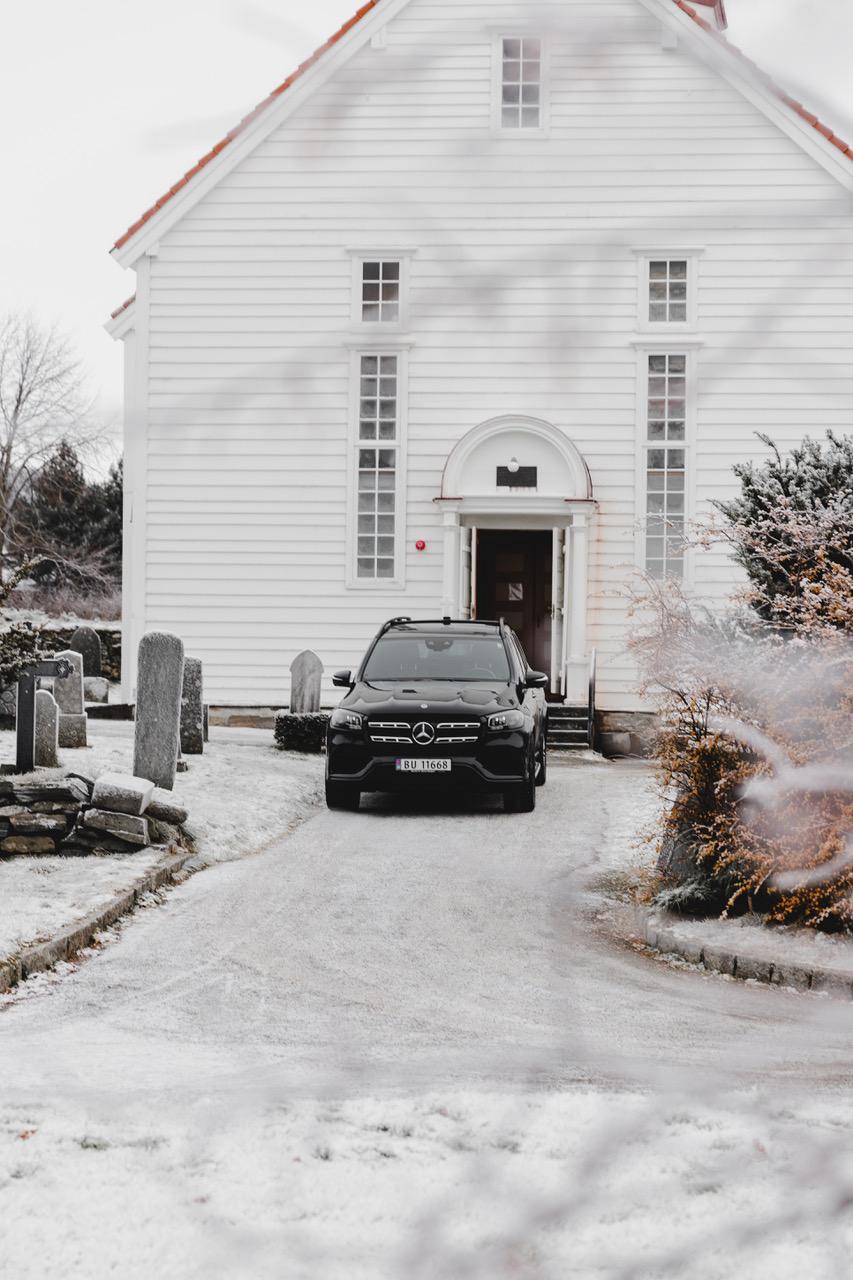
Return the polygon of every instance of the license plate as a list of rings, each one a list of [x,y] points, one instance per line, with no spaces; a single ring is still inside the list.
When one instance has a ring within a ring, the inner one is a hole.
[[[401,758],[396,760],[396,770],[403,772],[413,772],[428,773],[447,772],[451,771],[451,759]]]

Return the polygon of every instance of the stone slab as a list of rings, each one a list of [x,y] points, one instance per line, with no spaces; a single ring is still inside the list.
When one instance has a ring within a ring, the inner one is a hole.
[[[134,760],[134,776],[146,778],[166,790],[173,790],[180,744],[180,723],[184,657],[184,646],[179,638],[168,633],[152,632],[142,637],[139,645],[138,660]]]
[[[0,851],[4,854],[36,856],[53,855],[56,850],[55,841],[49,837],[43,836],[13,835],[0,840]]]
[[[291,678],[290,711],[295,714],[314,713],[320,710],[322,676],[324,668],[320,659],[312,650],[305,650],[296,657],[290,666]]]
[[[78,749],[87,747],[87,719],[85,714],[65,714],[60,712],[58,719],[58,747],[69,749]]]
[[[136,816],[140,816],[145,813],[154,795],[154,784],[147,779],[116,772],[109,772],[101,775],[95,782],[92,793],[92,803],[99,809]]]
[[[82,816],[82,822],[85,827],[95,831],[100,831],[119,838],[125,842],[143,847],[150,843],[148,823],[146,818],[123,813],[116,813],[100,809],[90,809]]]
[[[180,826],[188,820],[188,811],[180,805],[159,800],[155,797],[151,802],[146,810],[146,815],[158,821]]]
[[[67,650],[52,656],[58,659],[64,659],[71,663],[73,669],[70,676],[54,679],[54,695],[61,715],[80,716],[84,711],[83,686],[83,660],[80,654],[72,650]]]
[[[84,625],[77,628],[72,635],[69,648],[80,654],[83,662],[83,676],[100,677],[102,673],[102,650],[100,637],[92,627]]]
[[[84,677],[84,703],[102,705],[108,703],[109,693],[109,682],[105,677],[99,676]]]
[[[35,716],[34,761],[36,767],[55,768],[59,765],[58,752],[59,710],[53,694],[43,690],[37,690],[35,696]]]
[[[187,656],[184,661],[181,706],[181,750],[185,755],[202,754],[204,749],[203,670],[201,659]]]

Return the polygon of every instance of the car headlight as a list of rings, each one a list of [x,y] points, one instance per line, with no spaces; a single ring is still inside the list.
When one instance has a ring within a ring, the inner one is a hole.
[[[363,726],[363,717],[359,714],[344,708],[338,708],[332,714],[330,720],[330,728],[338,730],[360,731]]]
[[[525,717],[521,710],[511,709],[505,712],[495,714],[488,717],[487,725],[489,730],[495,731],[520,729],[524,727]]]

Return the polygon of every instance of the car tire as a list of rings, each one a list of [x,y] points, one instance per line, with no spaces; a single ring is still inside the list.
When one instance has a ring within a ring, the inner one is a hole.
[[[526,813],[531,812],[535,809],[536,801],[536,771],[534,759],[531,757],[528,768],[528,775],[524,782],[506,788],[504,792],[504,808],[507,813]]]
[[[547,780],[547,747],[545,735],[543,733],[539,756],[536,769],[536,786],[540,787],[544,786]]]
[[[334,782],[327,780],[325,784],[325,795],[327,807],[331,810],[357,811],[360,806],[361,793],[358,788],[350,784]]]

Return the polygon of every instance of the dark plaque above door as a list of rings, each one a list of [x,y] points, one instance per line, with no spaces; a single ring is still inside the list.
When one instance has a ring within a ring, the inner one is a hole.
[[[508,467],[497,467],[496,487],[536,489],[538,484],[538,468],[534,466],[520,466],[512,472]]]

